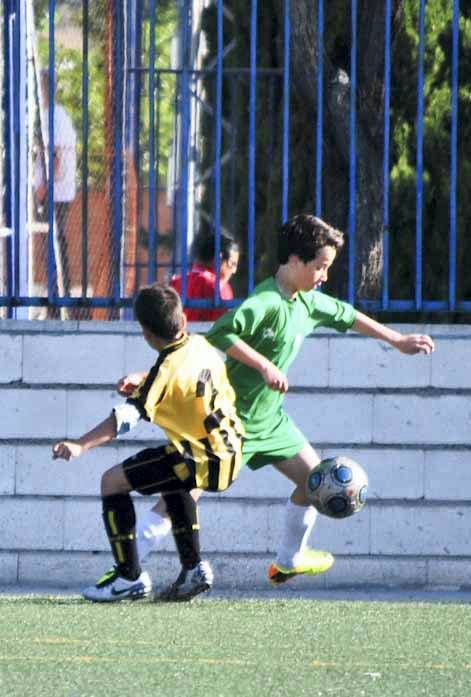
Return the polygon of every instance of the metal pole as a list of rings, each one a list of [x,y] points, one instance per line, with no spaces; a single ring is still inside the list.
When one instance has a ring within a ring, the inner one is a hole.
[[[250,58],[250,93],[249,116],[249,174],[248,197],[248,290],[249,294],[253,290],[254,286],[255,246],[255,195],[256,185],[255,181],[256,169],[256,99],[257,77],[257,64],[256,60],[257,46],[257,0],[252,0],[251,13]]]
[[[291,32],[290,9],[290,0],[285,0],[284,29],[283,94],[283,151],[282,174],[282,223],[287,221],[289,213],[289,148],[290,140],[289,136],[290,122],[290,114],[289,110],[290,102],[290,36]]]
[[[451,99],[451,151],[450,174],[450,230],[449,253],[449,302],[450,310],[454,311],[456,307],[456,272],[457,250],[457,171],[458,151],[457,142],[458,120],[459,58],[459,25],[460,5],[459,0],[454,0],[453,9],[452,52],[452,76]]]
[[[221,222],[221,161],[222,139],[222,95],[223,73],[223,7],[222,0],[217,0],[217,46],[216,69],[216,93],[215,148],[215,159],[214,166],[215,176],[214,180],[215,188],[214,192],[215,200],[215,248],[214,253],[216,277],[216,281],[214,293],[214,301],[217,306],[220,301],[220,244]]]
[[[390,163],[390,113],[391,79],[391,0],[386,0],[385,11],[385,38],[384,61],[384,132],[383,165],[383,272],[382,295],[382,310],[388,309],[389,301],[389,203]]]
[[[83,0],[82,11],[83,28],[82,45],[82,190],[81,194],[82,212],[82,275],[82,299],[86,299],[88,286],[88,156],[89,134],[89,46],[88,42],[89,26],[89,5],[88,0]]]
[[[420,0],[419,31],[419,58],[417,92],[418,101],[417,114],[417,160],[416,183],[416,275],[415,306],[416,310],[422,310],[422,267],[423,263],[422,254],[422,227],[423,205],[423,156],[424,122],[424,65],[425,43],[425,4],[426,0]]]
[[[150,0],[149,10],[150,14],[149,21],[150,25],[149,32],[149,73],[148,77],[149,123],[149,173],[148,177],[149,197],[148,234],[148,264],[147,277],[148,283],[154,282],[156,274],[155,260],[156,252],[156,228],[155,219],[156,197],[155,154],[155,62],[156,58],[155,41],[156,9],[156,0]]]
[[[316,135],[316,164],[315,215],[321,218],[322,212],[322,178],[323,156],[323,75],[324,67],[323,63],[324,43],[324,0],[318,0],[317,37],[317,108]]]
[[[349,253],[348,294],[348,299],[350,303],[354,303],[355,299],[356,273],[355,265],[356,249],[356,113],[357,65],[357,0],[352,0],[351,5],[351,43],[350,84],[350,137],[349,160],[349,222],[348,227]]]

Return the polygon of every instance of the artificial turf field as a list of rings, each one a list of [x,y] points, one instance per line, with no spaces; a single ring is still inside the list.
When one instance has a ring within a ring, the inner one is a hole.
[[[198,599],[189,604],[164,604],[147,601],[125,602],[112,605],[90,604],[76,596],[0,595],[0,690],[5,697],[166,697],[293,696],[332,697],[397,697],[449,697],[471,695],[471,604],[456,602],[375,602],[311,599]]]

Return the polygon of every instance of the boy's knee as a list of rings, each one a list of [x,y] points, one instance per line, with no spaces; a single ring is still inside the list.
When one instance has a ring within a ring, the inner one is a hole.
[[[101,496],[111,496],[116,494],[127,493],[132,490],[124,474],[124,471],[121,465],[117,465],[105,471],[101,480]]]

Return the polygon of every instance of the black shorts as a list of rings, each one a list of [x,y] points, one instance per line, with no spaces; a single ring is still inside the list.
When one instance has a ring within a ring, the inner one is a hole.
[[[179,453],[173,445],[168,444],[159,447],[146,449],[127,459],[122,464],[125,474],[132,489],[143,495],[149,495],[161,492],[169,492],[183,489],[189,491],[197,486],[192,473],[182,454]]]

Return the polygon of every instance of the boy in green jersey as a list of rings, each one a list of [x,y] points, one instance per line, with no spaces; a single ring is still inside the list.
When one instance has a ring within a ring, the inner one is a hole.
[[[308,474],[320,461],[318,455],[283,408],[284,395],[288,389],[287,371],[299,351],[302,341],[318,327],[327,327],[343,332],[349,329],[387,342],[404,354],[431,353],[435,346],[429,336],[417,334],[402,334],[375,321],[348,304],[317,291],[318,286],[327,281],[329,270],[343,244],[343,234],[312,215],[302,214],[294,217],[282,226],[278,240],[278,269],[274,276],[263,281],[240,306],[219,318],[206,335],[207,341],[227,354],[227,372],[236,394],[237,411],[244,425],[243,463],[254,470],[270,464],[292,481],[295,486],[286,506],[284,528],[276,559],[269,567],[268,577],[276,585],[300,573],[316,574],[326,570],[334,563],[330,553],[308,549],[307,542],[318,514],[306,498],[305,487]],[[161,500],[137,528],[143,557],[165,533],[165,509]],[[141,375],[133,374],[122,380],[118,386],[125,392]]]

